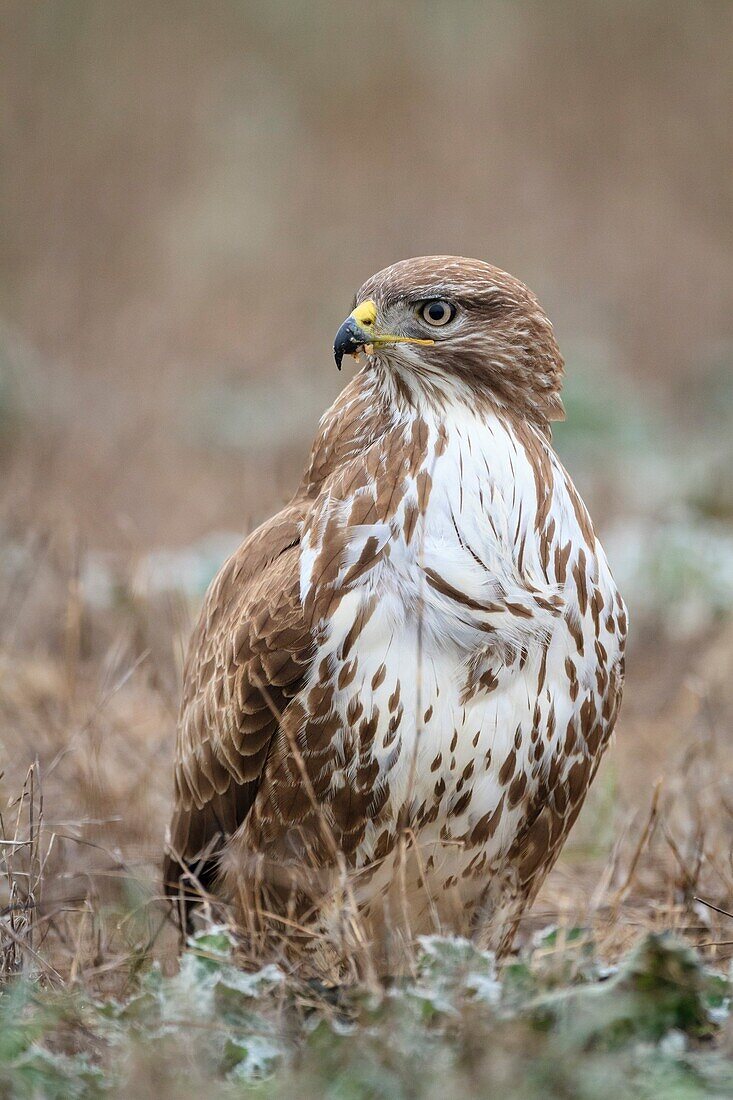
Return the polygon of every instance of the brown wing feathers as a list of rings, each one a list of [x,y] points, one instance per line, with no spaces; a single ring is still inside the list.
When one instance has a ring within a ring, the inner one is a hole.
[[[256,531],[226,564],[210,589],[190,644],[184,675],[184,693],[179,724],[175,771],[175,805],[169,850],[163,867],[166,892],[179,895],[179,881],[188,869],[207,890],[217,876],[217,854],[225,837],[234,833],[244,820],[256,796],[272,738],[278,729],[278,717],[302,685],[311,657],[311,639],[300,608],[298,556],[301,507],[291,506]]]

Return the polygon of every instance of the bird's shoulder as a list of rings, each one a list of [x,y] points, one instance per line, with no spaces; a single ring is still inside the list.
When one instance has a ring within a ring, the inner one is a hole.
[[[205,737],[218,741],[228,733],[234,737],[239,713],[246,707],[249,699],[244,681],[258,675],[265,690],[268,684],[283,686],[287,674],[294,680],[303,674],[300,662],[310,642],[299,608],[299,546],[305,507],[295,502],[257,528],[226,561],[210,585],[189,643],[184,672],[179,728],[179,749],[183,750],[192,743]],[[292,654],[293,665],[275,670],[275,654]]]

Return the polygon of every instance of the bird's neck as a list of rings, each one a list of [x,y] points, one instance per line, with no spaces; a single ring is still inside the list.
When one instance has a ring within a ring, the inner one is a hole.
[[[470,394],[447,382],[435,385],[430,379],[410,380],[405,374],[370,359],[346,386],[322,418],[297,496],[309,498],[319,493],[333,472],[363,454],[395,429],[405,429],[409,438],[410,423],[417,421],[433,426],[433,435],[450,432],[451,424],[465,424],[466,416],[479,423],[499,419],[512,429],[538,429],[549,435],[548,423],[539,424],[520,410],[508,409],[489,395]]]

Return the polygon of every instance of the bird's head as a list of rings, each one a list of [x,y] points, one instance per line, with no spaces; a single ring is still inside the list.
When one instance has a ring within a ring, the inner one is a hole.
[[[344,355],[366,351],[372,366],[385,368],[400,380],[401,388],[408,393],[423,394],[434,401],[456,398],[470,402],[483,400],[544,422],[564,416],[560,397],[563,363],[550,323],[534,295],[518,279],[483,261],[449,256],[435,256],[401,261],[368,278],[357,294],[355,307],[338,331],[333,349],[339,369]]]

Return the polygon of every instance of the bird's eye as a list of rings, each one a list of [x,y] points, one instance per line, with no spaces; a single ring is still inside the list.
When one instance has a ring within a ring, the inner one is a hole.
[[[424,303],[419,310],[420,317],[428,324],[433,327],[441,327],[449,323],[455,315],[455,307],[450,302],[443,300],[433,300]]]

